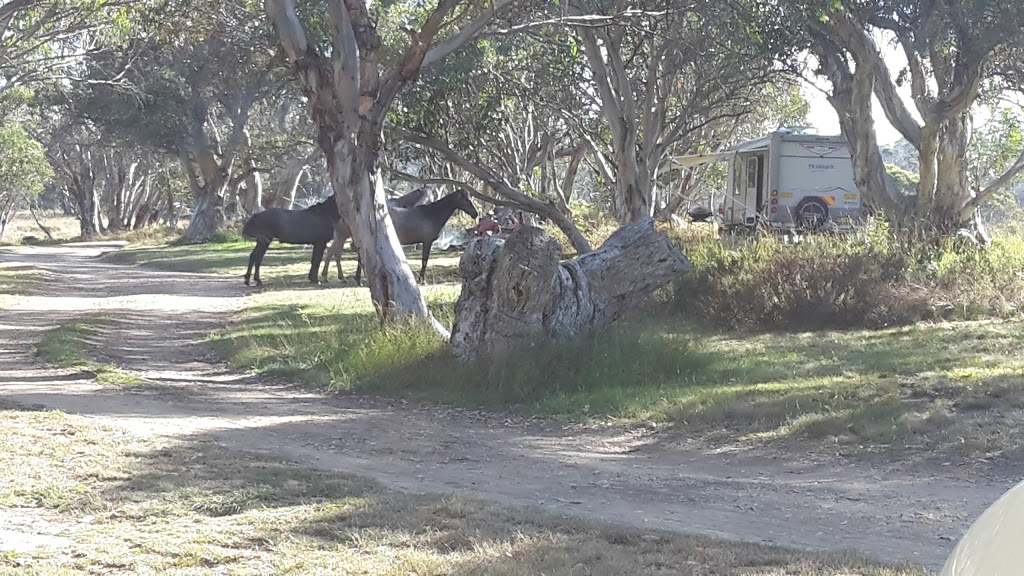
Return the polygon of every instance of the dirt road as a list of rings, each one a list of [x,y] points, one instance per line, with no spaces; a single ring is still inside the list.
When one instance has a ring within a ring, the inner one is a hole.
[[[176,273],[98,263],[93,258],[103,247],[62,247],[0,251],[0,262],[30,264],[51,273],[34,294],[8,302],[0,312],[0,400],[57,408],[144,433],[172,435],[186,441],[217,441],[235,448],[266,453],[321,468],[371,476],[390,486],[411,491],[468,493],[506,504],[539,506],[561,512],[678,531],[821,550],[855,549],[887,561],[909,560],[937,568],[973,519],[1017,480],[970,478],[970,470],[952,468],[935,472],[871,469],[838,461],[814,462],[798,454],[785,457],[741,451],[720,453],[662,445],[657,434],[607,429],[564,429],[556,423],[513,419],[362,398],[324,396],[229,370],[199,341],[243,305],[248,291],[238,278]],[[101,358],[140,375],[152,384],[134,392],[102,388],[85,376],[44,366],[31,353],[42,332],[76,316],[102,312],[115,322],[97,345]]]

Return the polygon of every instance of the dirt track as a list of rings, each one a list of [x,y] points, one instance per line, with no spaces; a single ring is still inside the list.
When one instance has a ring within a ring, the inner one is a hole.
[[[199,340],[243,305],[247,291],[238,278],[176,273],[97,263],[95,247],[59,247],[0,251],[0,261],[30,264],[54,274],[39,293],[17,299],[0,312],[0,400],[62,409],[144,433],[173,435],[187,441],[215,440],[235,448],[268,453],[316,467],[371,476],[392,487],[412,491],[469,493],[502,503],[533,506],[631,524],[812,549],[854,549],[888,561],[906,560],[937,568],[973,519],[1017,480],[970,478],[971,470],[953,469],[939,473],[873,469],[832,461],[823,463],[748,452],[713,453],[661,445],[658,436],[620,430],[566,429],[543,421],[520,421],[430,407],[398,405],[371,399],[326,397],[228,370]],[[99,346],[104,359],[141,375],[153,384],[136,392],[122,392],[100,387],[84,376],[43,366],[30,353],[41,332],[73,317],[100,311],[116,321]]]

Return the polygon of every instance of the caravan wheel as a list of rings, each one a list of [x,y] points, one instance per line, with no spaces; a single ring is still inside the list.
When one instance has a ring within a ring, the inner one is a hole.
[[[829,210],[825,202],[818,197],[807,197],[800,201],[795,208],[797,224],[801,228],[807,230],[816,230],[822,227],[829,219]]]

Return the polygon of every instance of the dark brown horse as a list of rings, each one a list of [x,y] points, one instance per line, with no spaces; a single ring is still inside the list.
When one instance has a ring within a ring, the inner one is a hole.
[[[335,260],[339,280],[345,280],[341,264],[341,257],[345,241],[351,236],[351,230],[343,220],[338,220],[334,230],[334,239],[324,256],[324,262],[321,277],[326,282],[331,259]],[[419,188],[398,198],[387,200],[389,211],[399,208],[409,208],[421,204],[427,197],[427,188]]]
[[[456,209],[461,210],[475,219],[479,216],[467,191],[462,188],[434,202],[407,208],[394,208],[389,210],[399,242],[403,245],[423,244],[421,271],[419,275],[419,283],[423,282],[432,244],[439,236],[441,231]],[[356,281],[359,285],[361,278],[362,264],[360,259],[357,266]]]
[[[255,266],[255,285],[261,285],[260,267],[266,252],[271,242],[276,239],[281,243],[296,244],[309,244],[313,246],[310,271],[308,277],[310,282],[317,283],[316,272],[327,245],[331,241],[336,223],[341,219],[333,193],[327,199],[301,210],[291,210],[279,208],[269,208],[250,217],[243,227],[242,232],[243,237],[255,239],[256,245],[250,256],[247,271],[244,277],[244,283],[249,286],[250,276]]]

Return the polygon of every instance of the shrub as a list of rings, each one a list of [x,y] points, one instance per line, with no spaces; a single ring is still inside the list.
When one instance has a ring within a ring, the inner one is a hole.
[[[900,325],[931,319],[974,319],[984,317],[1006,317],[1020,312],[1024,301],[1024,236],[1009,234],[998,236],[989,248],[982,250],[951,239],[933,247],[909,242],[889,233],[883,226],[849,236],[812,236],[797,244],[784,244],[770,238],[754,238],[731,250],[718,241],[679,242],[694,264],[695,271],[677,284],[675,303],[679,311],[704,323],[725,329],[802,330]]]

